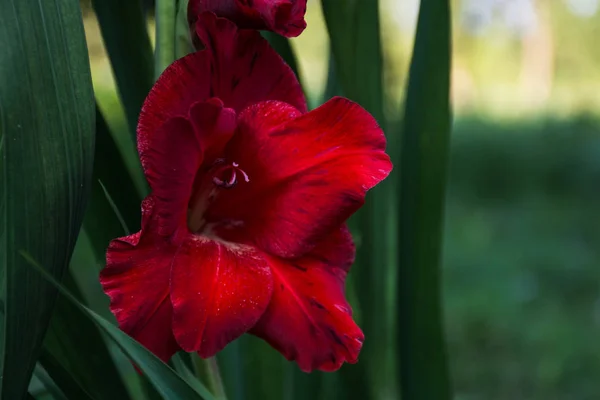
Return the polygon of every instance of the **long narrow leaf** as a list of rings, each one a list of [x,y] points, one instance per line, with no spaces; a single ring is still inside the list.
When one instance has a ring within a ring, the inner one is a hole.
[[[153,60],[152,49],[143,12],[141,0],[92,0],[93,6],[100,25],[101,32],[110,60],[119,92],[125,111],[129,127],[134,140],[138,118],[143,103],[154,81]]]
[[[244,372],[244,358],[242,355],[244,348],[243,338],[228,344],[227,347],[217,354],[222,376],[229,400],[244,400],[249,397],[246,388],[247,384]]]
[[[344,368],[345,380],[351,389],[347,396],[357,399],[380,395],[390,390],[388,383],[392,377],[389,356],[392,341],[389,332],[389,304],[387,282],[396,259],[395,246],[393,242],[394,230],[394,220],[390,215],[394,201],[392,176],[369,194],[365,206],[352,221],[352,227],[358,229],[359,244],[357,250],[356,266],[351,274],[351,279],[356,289],[360,306],[360,320],[366,338],[359,365]],[[341,90],[344,94],[367,109],[385,130],[386,123],[383,110],[383,59],[379,26],[379,1],[347,0],[342,8],[338,0],[322,0],[323,11],[329,34],[332,57],[329,74],[330,90]]]
[[[79,383],[64,367],[54,356],[45,350],[42,350],[40,357],[40,362],[44,367],[48,375],[56,386],[67,398],[82,400],[95,400]]]
[[[336,74],[335,61],[333,56],[330,51],[328,66],[328,71],[326,85],[324,93],[324,97],[323,102],[328,100],[335,96],[343,96],[343,92]]]
[[[2,399],[24,399],[50,318],[57,293],[56,289],[28,267],[17,252],[25,250],[48,266],[49,272],[59,280],[67,267],[80,227],[90,188],[94,145],[94,105],[90,70],[79,3],[69,0],[6,0],[0,2],[0,120],[0,130],[4,143],[0,160],[0,196],[4,205],[0,223],[0,268],[5,269],[5,304],[6,308],[3,362]]]
[[[20,252],[23,259],[30,265],[30,269],[34,270],[58,289],[64,297],[74,305],[85,315],[102,329],[138,367],[149,379],[152,384],[165,399],[174,400],[192,400],[197,399],[214,400],[214,398],[207,396],[208,390],[203,391],[205,396],[200,394],[172,369],[139,343],[115,326],[93,311],[82,304],[34,259],[27,252]]]
[[[449,0],[422,0],[409,78],[404,116],[404,125],[401,150],[401,169],[399,216],[399,241],[400,255],[398,281],[399,340],[398,347],[402,366],[400,376],[403,399],[407,400],[452,399],[442,327],[443,322],[440,303],[440,265],[442,237],[443,212],[451,120],[449,96],[451,55],[450,9]]]
[[[89,206],[84,219],[84,227],[90,238],[98,259],[103,259],[110,240],[125,235],[119,215],[123,217],[123,221],[128,228],[137,231],[140,226],[140,211],[141,197],[136,190],[135,185],[118,150],[117,146],[110,132],[107,124],[101,112],[96,107],[96,156],[94,160],[94,166],[91,197]],[[116,213],[106,193],[110,196],[118,212]]]
[[[184,379],[199,393],[206,398],[212,396],[205,386],[200,382],[194,374],[188,367],[185,363],[180,355],[175,355],[172,360],[173,364],[180,376]]]
[[[62,391],[56,384],[45,370],[38,363],[34,370],[34,377],[40,381],[44,387],[47,393],[51,394],[52,398],[55,400],[69,400],[66,396]],[[35,398],[32,394],[27,393],[27,398]]]
[[[42,365],[61,389],[66,393],[76,389],[70,381],[76,382],[79,387],[84,389],[89,397],[99,399],[126,399],[130,397],[127,391],[106,345],[96,325],[82,314],[78,308],[62,295],[60,295],[45,339],[43,356],[40,360]],[[80,291],[71,275],[67,272],[63,285],[78,298],[82,297]],[[62,385],[67,384],[67,389]],[[69,396],[75,399],[81,398]]]

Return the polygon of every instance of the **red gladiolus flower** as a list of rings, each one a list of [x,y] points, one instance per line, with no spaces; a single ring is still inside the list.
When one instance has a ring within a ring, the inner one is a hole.
[[[227,18],[236,23],[239,27],[249,29],[270,30],[287,37],[295,37],[301,34],[306,27],[305,17],[307,0],[190,0],[188,7],[188,17],[192,31],[199,15],[206,11],[214,12],[218,16]]]
[[[112,241],[107,252],[107,264],[100,279],[121,328],[165,361],[180,349],[198,352],[201,357],[212,356],[246,331],[264,339],[290,360],[296,360],[302,370],[337,370],[344,361],[356,362],[364,336],[351,317],[351,309],[344,295],[344,281],[354,257],[353,242],[344,223],[363,203],[366,192],[387,176],[392,166],[385,152],[385,137],[373,118],[361,106],[337,97],[308,113],[300,86],[291,71],[255,30],[238,30],[232,22],[203,13],[197,30],[207,49],[186,56],[169,66],[154,86],[143,107],[138,126],[138,146],[143,168],[153,193],[142,204],[143,218],[141,232]]]

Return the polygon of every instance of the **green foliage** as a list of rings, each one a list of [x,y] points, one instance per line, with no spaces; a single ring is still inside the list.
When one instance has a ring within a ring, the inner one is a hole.
[[[448,0],[423,0],[420,4],[420,9],[414,49],[408,83],[401,151],[399,213],[399,251],[400,255],[397,287],[398,293],[397,310],[399,316],[398,357],[401,361],[400,376],[402,396],[405,400],[452,399],[451,387],[447,365],[441,314],[440,288],[441,284],[440,265],[441,261],[443,216],[449,147],[451,112],[449,103],[451,54],[450,25],[450,10]]]
[[[597,120],[586,117],[566,120],[548,119],[501,123],[470,118],[458,121],[454,127],[444,252],[444,282],[443,287],[449,355],[457,397],[499,400],[510,398],[545,399],[596,399],[600,394],[596,376],[600,372],[599,349],[594,338],[598,331],[598,281],[597,276],[600,238],[595,218],[600,192],[596,183],[600,177],[600,126]]]
[[[182,400],[192,400],[196,399],[213,400],[213,396],[203,385],[197,385],[198,390],[188,384],[184,379],[147,349],[118,328],[81,303],[50,274],[41,266],[26,252],[21,252],[21,256],[29,264],[29,268],[42,276],[58,289],[65,298],[78,308],[80,312],[88,318],[102,330],[110,338],[117,344],[120,348],[150,380],[152,384],[165,399]]]
[[[116,92],[98,79],[95,94],[103,112],[95,111],[96,149],[93,145],[94,106],[80,16],[73,2],[50,0],[42,2],[8,0],[0,3],[0,198],[0,286],[2,294],[0,328],[3,370],[1,398],[125,400],[168,399],[292,400],[367,399],[411,399],[451,399],[450,374],[457,399],[599,399],[600,350],[597,344],[599,309],[597,204],[600,199],[600,122],[592,118],[514,121],[461,118],[455,123],[450,144],[450,11],[446,0],[422,0],[404,113],[384,95],[400,92],[401,84],[387,85],[405,74],[391,59],[396,50],[405,58],[404,41],[385,34],[391,16],[379,10],[391,1],[354,0],[322,0],[330,50],[324,101],[335,95],[346,95],[368,109],[384,128],[395,167],[392,177],[368,195],[366,206],[351,223],[359,254],[348,280],[347,293],[366,338],[358,365],[344,365],[339,373],[303,373],[262,340],[246,335],[230,344],[215,359],[203,361],[195,355],[177,354],[169,367],[103,317],[111,316],[97,278],[109,240],[139,230],[141,199],[147,191],[130,135],[134,133],[140,108],[154,80],[170,62],[192,51],[185,0],[157,0],[155,12],[145,16],[142,1],[93,0],[94,5],[127,119],[123,118]],[[569,63],[579,72],[593,67],[597,54],[585,56],[594,35],[578,40],[574,29],[552,39],[557,43],[556,80],[564,83]],[[298,42],[268,32],[263,35],[294,70],[314,71],[307,61],[308,48],[297,46],[308,34],[316,38],[313,0],[309,0],[309,27]],[[458,35],[458,67],[485,58],[485,69],[503,52],[484,39]],[[154,13],[157,30],[154,57],[147,26]],[[549,19],[560,28],[573,23],[573,17],[555,14]],[[505,63],[504,78],[521,65],[516,56]],[[517,54],[524,40],[512,38],[504,49]],[[597,18],[580,22],[585,33],[595,32]],[[75,241],[79,237],[70,275],[65,273]],[[451,158],[447,200],[445,194],[449,151]],[[490,79],[476,68],[472,80]],[[45,279],[68,289],[60,294]],[[539,5],[544,10],[555,10],[563,4]],[[79,231],[89,189],[92,195]],[[443,337],[447,340],[449,359],[447,363]],[[31,266],[34,259],[48,269]],[[306,97],[316,99],[319,89]],[[132,362],[143,372],[136,375]]]
[[[60,393],[67,398],[86,400],[92,400],[93,398],[76,380],[72,371],[67,371],[59,361],[51,354],[45,350],[42,350],[39,358],[40,362],[44,367],[48,375],[48,379],[45,383],[45,387],[56,385],[56,391],[53,397],[57,397],[57,393],[60,389]]]
[[[60,294],[44,343],[44,349],[40,362],[50,376],[66,394],[68,387],[70,392],[84,390],[89,398],[106,399],[125,399],[129,396],[113,360],[103,339],[96,325],[82,314],[80,310],[71,301]],[[64,286],[81,301],[81,295],[71,275],[67,273],[64,280]],[[69,398],[78,399],[82,397],[69,394]]]
[[[190,29],[187,18],[188,0],[178,0],[178,6],[176,14],[175,29],[175,58],[178,59],[194,51],[190,33]]]
[[[166,67],[172,63],[176,58],[175,48],[176,42],[176,28],[177,0],[156,0],[155,16],[156,26],[156,39],[154,59],[154,71],[155,79],[159,77]]]
[[[154,81],[154,75],[152,49],[146,26],[146,22],[142,7],[141,0],[92,0],[93,7],[99,22],[106,49],[107,49],[120,96],[126,113],[130,133],[135,141],[135,136],[138,118],[142,105]]]
[[[9,0],[0,3],[0,88],[0,133],[2,137],[0,204],[2,215],[0,225],[0,266],[5,276],[4,300],[5,304],[2,399],[21,399],[26,396],[29,383],[51,315],[57,291],[37,274],[26,266],[18,251],[26,251],[48,266],[49,273],[60,279],[67,267],[80,227],[90,188],[94,140],[93,132],[94,118],[92,84],[80,10],[77,3],[65,0],[50,0],[42,2]]]
[[[350,278],[357,290],[358,298],[359,319],[366,337],[377,337],[377,340],[366,340],[361,355],[361,365],[345,367],[345,381],[352,384],[353,389],[339,398],[361,398],[387,395],[395,390],[391,377],[390,338],[388,283],[397,256],[393,242],[395,233],[393,214],[393,176],[369,193],[364,209],[358,213],[353,222],[353,230],[358,237],[357,258]],[[379,24],[379,1],[349,1],[345,7],[340,7],[336,0],[323,0],[322,6],[331,42],[331,55],[328,85],[326,96],[341,91],[346,96],[362,105],[373,115],[386,132],[389,143],[394,144],[393,135],[386,129],[387,123],[384,117],[383,105],[384,97],[382,76],[383,72],[383,60]]]
[[[84,226],[93,244],[97,259],[103,259],[110,240],[127,234],[123,224],[130,230],[137,230],[140,226],[140,210],[141,196],[137,193],[135,185],[106,122],[101,112],[96,106],[96,147],[93,172],[92,193],[89,206],[84,218]],[[119,215],[123,218],[121,222]]]

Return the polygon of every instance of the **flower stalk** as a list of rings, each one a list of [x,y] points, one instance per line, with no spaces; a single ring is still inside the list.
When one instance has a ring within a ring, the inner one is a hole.
[[[175,0],[156,0],[155,11],[156,34],[155,61],[154,74],[156,79],[175,59],[176,25],[177,4]]]
[[[216,400],[227,400],[226,394],[216,357],[211,357],[204,359],[200,358],[199,356],[194,354],[192,357],[194,368],[196,375],[207,387],[215,397]]]

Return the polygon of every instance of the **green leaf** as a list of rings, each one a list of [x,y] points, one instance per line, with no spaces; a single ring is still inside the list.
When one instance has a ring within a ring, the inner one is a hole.
[[[69,398],[77,399],[84,398],[68,395],[74,389],[69,381],[73,381],[86,392],[89,397],[99,399],[128,399],[129,395],[121,378],[104,340],[95,324],[83,315],[78,308],[62,295],[60,295],[44,343],[44,349],[40,363],[56,383]],[[81,301],[82,296],[72,276],[67,273],[62,284]]]
[[[404,115],[404,126],[402,140],[400,174],[399,229],[400,266],[397,283],[399,322],[398,348],[402,366],[400,376],[403,400],[437,399],[442,400],[452,398],[442,327],[443,321],[440,302],[440,262],[442,243],[443,214],[451,121],[451,114],[449,96],[451,56],[451,39],[450,8],[448,0],[421,0],[416,37],[410,71]]]
[[[93,400],[94,398],[82,387],[80,385],[70,372],[66,370],[63,366],[52,354],[45,350],[42,350],[40,357],[40,362],[46,371],[48,375],[52,380],[54,385],[66,396],[66,398],[82,400]]]
[[[330,51],[328,66],[328,71],[325,91],[324,92],[324,97],[323,101],[326,101],[330,99],[335,96],[343,96],[343,92],[336,74],[335,62],[333,56]]]
[[[242,355],[243,345],[243,337],[230,343],[221,351],[217,355],[221,369],[220,369],[228,397],[231,400],[244,400],[251,397],[247,396],[246,383],[244,372],[244,359]]]
[[[191,386],[171,368],[143,346],[118,328],[93,311],[82,304],[34,259],[27,252],[21,252],[21,256],[40,274],[59,290],[63,295],[85,315],[89,318],[111,338],[119,347],[138,367],[149,379],[152,384],[165,399],[174,400],[192,400],[196,399],[215,400],[212,396],[203,396]],[[204,390],[205,394],[210,392]]]
[[[379,1],[346,0],[345,6],[341,8],[338,0],[322,0],[322,8],[330,38],[330,43],[336,75],[344,93],[351,99],[358,102],[370,112],[381,124],[383,121],[383,93],[382,72],[383,60],[379,27]]]
[[[277,400],[289,400],[293,398],[293,384],[288,373],[291,368],[298,368],[288,361],[278,352],[264,341],[251,335],[244,335],[232,343],[240,348],[239,365],[235,365],[243,370],[237,372],[231,362],[239,359],[227,360],[231,355],[228,345],[219,355],[219,359],[224,367],[223,377],[229,396],[233,400],[247,399],[252,400],[256,399]],[[238,390],[237,383],[241,383],[242,391]]]
[[[352,219],[351,224],[360,238],[357,248],[356,264],[350,274],[357,292],[360,309],[360,323],[366,338],[359,365],[345,366],[342,373],[349,389],[348,397],[357,398],[389,396],[389,392],[395,390],[390,385],[393,367],[390,352],[393,343],[390,333],[390,320],[391,292],[388,283],[397,259],[394,240],[395,232],[394,204],[395,200],[393,175],[368,194],[364,208]],[[379,23],[379,1],[347,0],[342,8],[338,0],[322,0],[323,12],[330,36],[331,56],[327,94],[342,93],[368,110],[385,130],[386,126],[383,107],[384,94],[383,87],[383,61]],[[393,142],[393,137],[388,136],[389,145]]]
[[[123,236],[127,233],[123,226],[136,231],[140,228],[141,210],[140,212],[141,197],[137,191],[133,180],[120,153],[106,122],[100,111],[96,107],[96,150],[95,154],[91,197],[89,206],[84,218],[84,227],[92,243],[97,258],[103,260],[110,240]]]
[[[49,272],[59,280],[67,267],[80,227],[90,188],[94,145],[94,105],[91,77],[79,3],[68,0],[5,0],[0,3],[0,131],[4,145],[0,159],[0,197],[3,205],[0,220],[0,266],[5,272],[5,301],[6,311],[3,359],[2,399],[24,399],[52,312],[57,293],[55,288],[26,266],[18,251],[25,250],[48,266]]]
[[[172,360],[177,372],[199,393],[204,397],[208,397],[212,396],[208,390],[197,378],[194,374],[188,367],[185,363],[180,354],[176,354]]]
[[[139,114],[143,103],[152,86],[154,79],[152,46],[148,35],[145,18],[143,13],[141,0],[91,0],[100,26],[101,32],[110,60],[120,96],[125,110],[130,131],[134,141]]]
[[[56,400],[68,400],[68,399],[59,387],[55,383],[45,370],[38,363],[34,370],[34,376],[41,382],[48,393],[51,394],[52,398]],[[34,397],[27,392],[27,398],[34,398]]]
[[[177,9],[176,0],[155,0],[156,42],[154,58],[155,63],[154,70],[155,78],[158,78],[163,71],[175,60],[176,26],[176,17]]]

